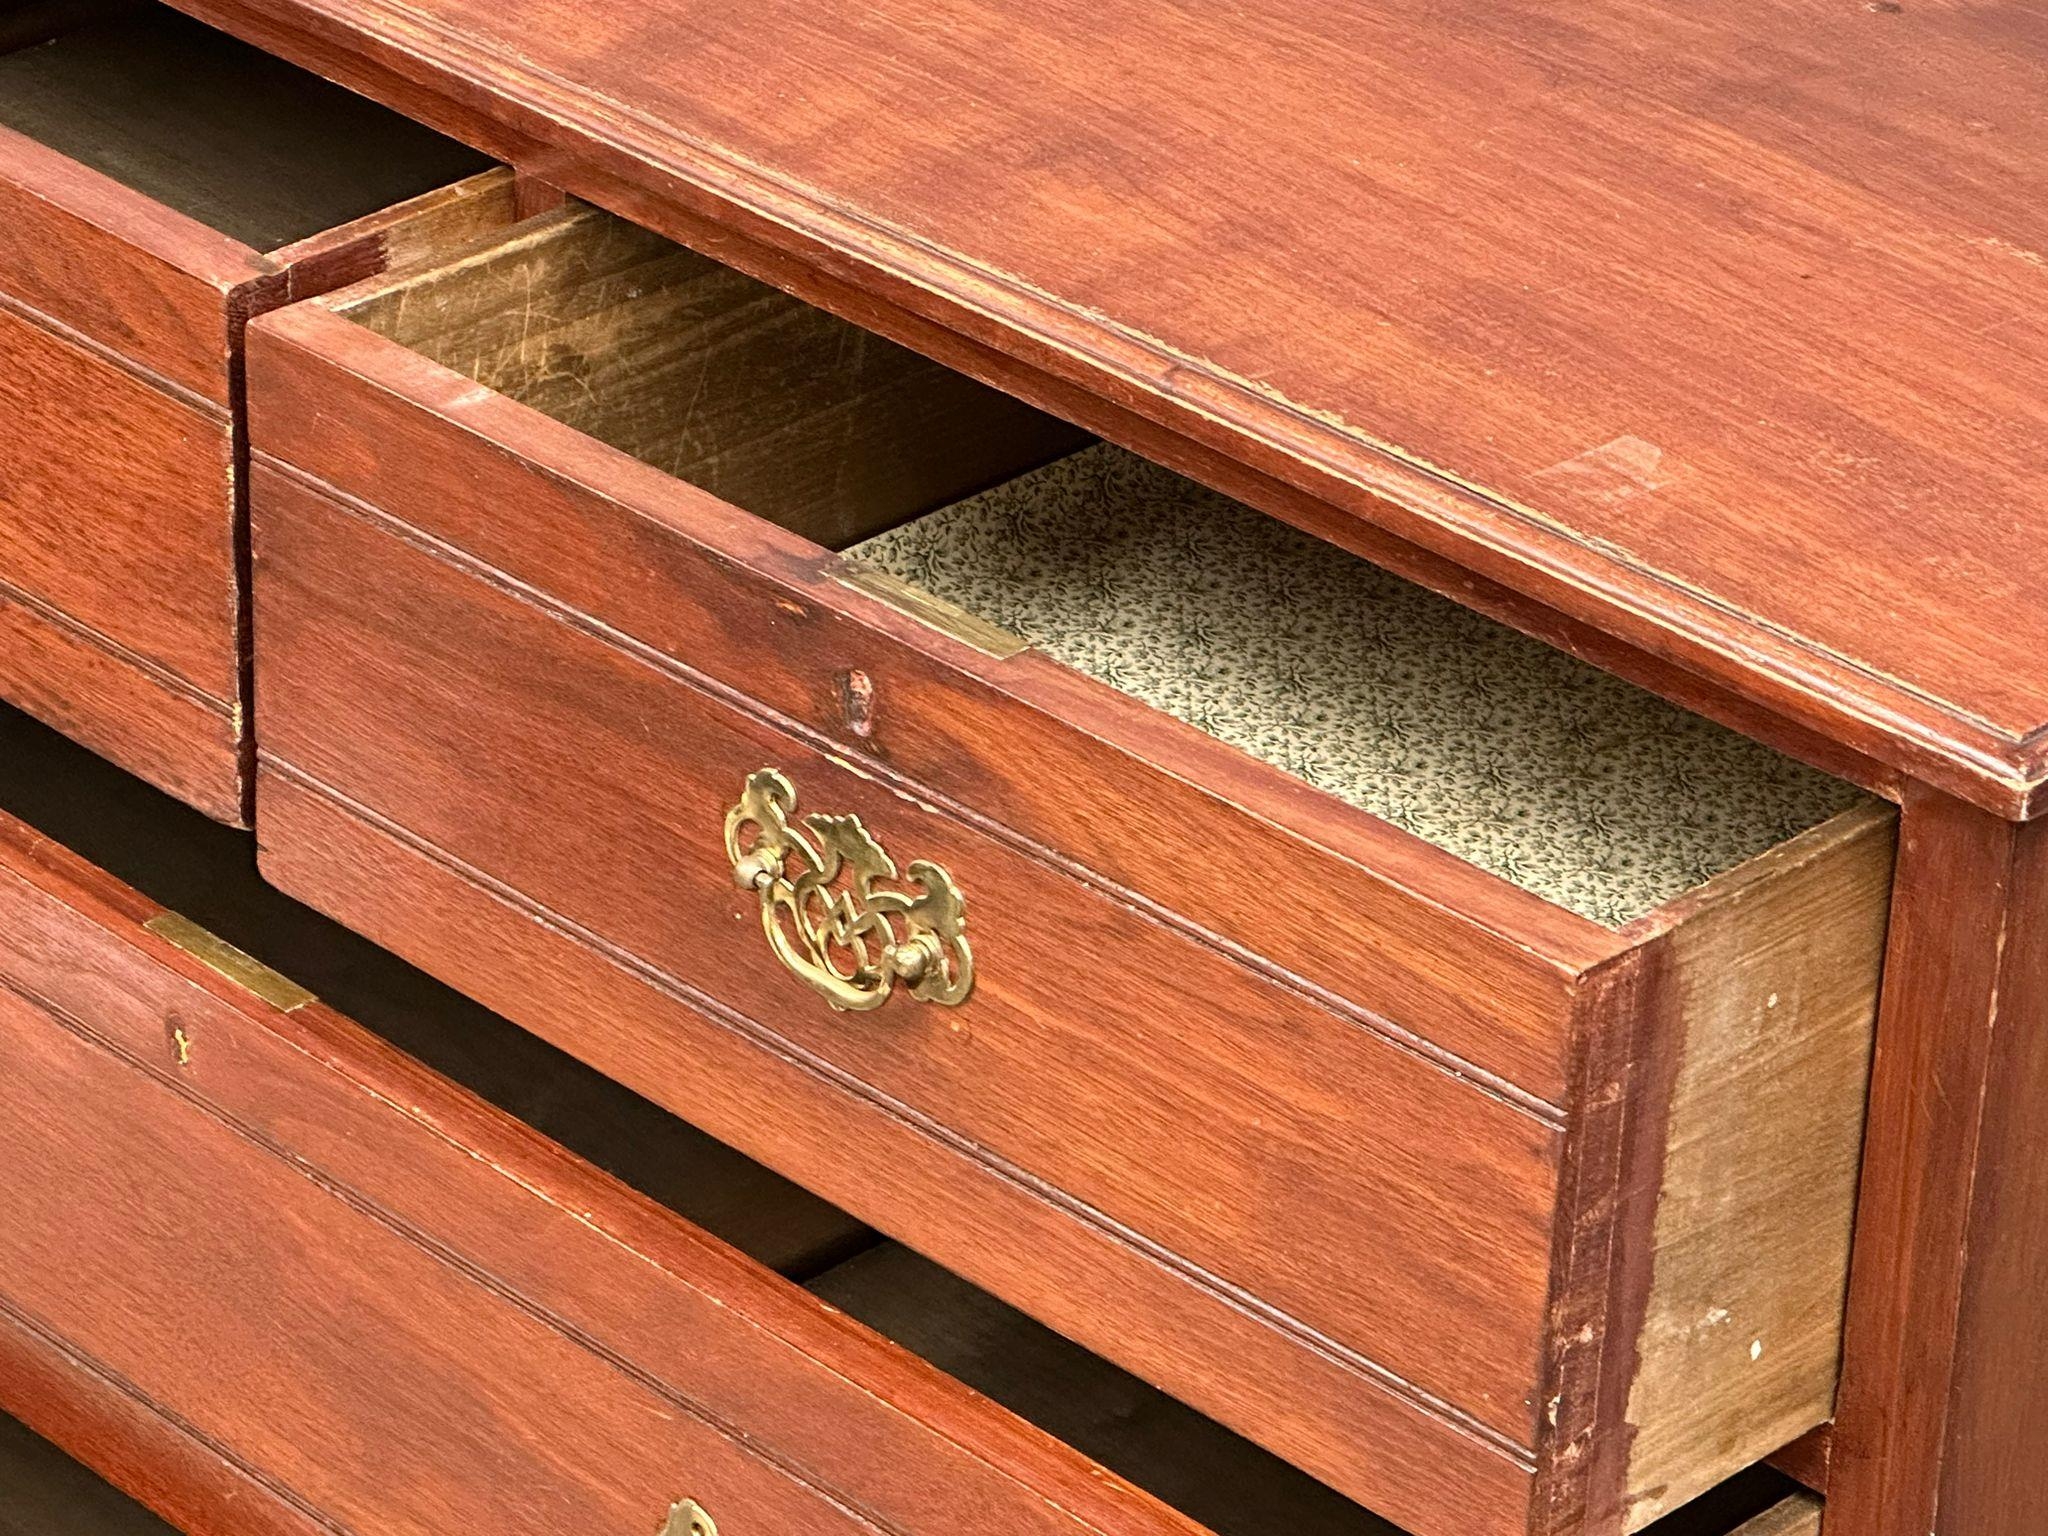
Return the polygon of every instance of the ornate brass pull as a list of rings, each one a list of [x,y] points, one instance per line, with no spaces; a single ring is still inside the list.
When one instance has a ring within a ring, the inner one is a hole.
[[[813,813],[794,823],[795,789],[779,771],[766,767],[749,776],[742,798],[725,820],[725,843],[738,887],[760,893],[763,928],[775,957],[840,1010],[867,1010],[885,1003],[899,979],[917,999],[951,1006],[964,1002],[973,988],[973,961],[966,937],[965,898],[944,869],[927,861],[913,861],[904,876],[856,816]],[[877,888],[877,881],[898,882],[909,889]]]

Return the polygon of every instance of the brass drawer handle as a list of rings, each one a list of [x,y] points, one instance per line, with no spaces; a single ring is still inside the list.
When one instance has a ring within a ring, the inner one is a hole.
[[[775,955],[787,968],[820,993],[835,1010],[864,1010],[881,1006],[900,979],[916,999],[952,1006],[965,1001],[973,987],[973,961],[966,935],[965,898],[944,869],[927,861],[910,862],[905,877],[856,816],[813,813],[792,824],[796,792],[784,774],[766,767],[749,776],[742,798],[725,819],[725,844],[739,888],[759,892],[764,931]],[[908,890],[877,888],[877,881],[901,882]]]

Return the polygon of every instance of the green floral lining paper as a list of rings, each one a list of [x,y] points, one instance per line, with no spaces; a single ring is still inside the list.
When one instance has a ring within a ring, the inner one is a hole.
[[[1859,791],[1118,448],[1098,446],[854,547],[849,553],[1019,634],[1053,657],[1557,904],[1616,927],[1858,801]]]

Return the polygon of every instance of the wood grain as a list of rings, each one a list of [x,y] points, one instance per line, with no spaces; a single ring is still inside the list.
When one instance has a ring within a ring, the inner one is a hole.
[[[2048,698],[2034,680],[2043,566],[2008,509],[2040,500],[2045,418],[2040,408],[2039,47],[2022,12],[1730,4],[1695,17],[1613,0],[1565,20],[1529,7],[1309,6],[1290,0],[1163,18],[1144,0],[1037,7],[1026,17],[1001,0],[899,8],[773,1],[594,17],[559,6],[503,15],[476,0],[186,0],[186,7],[375,91],[476,143],[526,146],[553,179],[674,234],[709,221],[781,261],[817,266],[956,343],[1100,394],[1458,562],[1990,806],[2024,812],[2041,782]],[[1326,101],[1330,129],[1304,147],[1290,104]]]
[[[1058,1187],[1098,1224],[1133,1230],[1228,1292],[1247,1291],[1283,1317],[1525,1444],[1538,1416],[1525,1363],[1540,1353],[1559,1136],[1545,1120],[1476,1091],[1428,1062],[841,760],[437,560],[259,466],[259,685],[268,700],[264,750],[676,984],[737,1007],[784,1050],[824,1059],[901,1113],[936,1121],[960,1147]],[[801,807],[855,813],[899,858],[939,862],[968,894],[980,982],[964,1009],[887,1009],[852,1027],[767,955],[750,898],[733,891],[721,827],[748,774],[768,763],[797,784]],[[1328,1266],[1331,1246],[1379,1255],[1373,1266]]]
[[[220,819],[246,821],[249,732],[242,694],[247,645],[241,566],[245,519],[239,389],[241,332],[250,314],[375,272],[441,238],[461,238],[517,212],[510,174],[491,175],[263,256],[137,191],[10,130],[0,127],[0,412],[11,429],[0,450],[0,588],[13,593],[0,660],[0,691]]]
[[[1833,1421],[1801,1437],[1769,1457],[1769,1464],[1813,1492],[1823,1495],[1827,1492],[1833,1444]]]
[[[840,548],[1046,461],[1088,440],[1084,433],[685,248],[583,205],[541,218],[436,269],[383,283],[346,306],[350,318],[485,385],[814,542]]]
[[[995,661],[833,579],[829,558],[813,546],[401,348],[315,304],[264,317],[251,328],[251,416],[265,452],[484,560],[513,578],[758,701],[846,749],[881,761],[1127,891],[1216,931],[1470,1066],[1555,1107],[1566,1095],[1570,978],[1615,950],[1614,936],[1205,736],[1037,655]],[[847,718],[842,678],[855,669],[870,679],[874,704],[858,734]],[[1205,827],[1203,857],[1162,857],[1161,828]]]
[[[2015,827],[1938,795],[1916,791],[1907,801],[1902,824],[1898,907],[1892,925],[1847,1327],[1847,1351],[1829,1473],[1828,1529],[1835,1536],[1918,1536],[1926,1531],[2004,1536],[2037,1530],[2048,1511],[2048,1473],[2033,1450],[2038,1389],[2048,1346],[2048,1312],[2041,1284],[2043,1172],[2038,1107],[2044,1087],[2041,1008],[2048,965],[2040,917],[2048,905],[2048,849],[2037,827]]]
[[[256,253],[9,129],[0,128],[0,293],[224,410],[229,404],[230,333],[227,317],[233,292],[272,275],[275,266]]]
[[[18,313],[0,307],[0,419],[8,423],[0,454],[0,579],[34,594],[120,649],[143,655],[228,711],[237,699],[234,436],[227,412],[170,393],[111,358],[63,338]]]
[[[103,639],[0,579],[0,695],[219,821],[237,823],[245,819],[244,784],[238,760],[242,734],[234,712],[136,657],[116,653]]]
[[[1839,1367],[1843,1302],[1894,855],[1894,817],[1889,808],[1871,807],[1844,815],[1689,896],[1668,940],[1677,1004],[1674,1076],[1665,1108],[1649,1289],[1630,1398],[1629,1523],[1632,1530],[1681,1504],[1831,1416]]]
[[[1820,1536],[1822,1529],[1823,1506],[1820,1500],[1803,1496],[1790,1499],[1743,1526],[1734,1536]]]
[[[72,1371],[72,1397],[96,1402],[115,1379],[169,1453],[196,1441],[317,1522],[407,1533],[483,1518],[513,1532],[650,1527],[685,1490],[753,1530],[997,1530],[1175,1536],[1194,1528],[752,1264],[315,1006],[280,1015],[137,928],[151,907],[12,822],[0,827],[0,901],[19,940],[0,962],[0,1024],[12,1069],[0,1102],[0,1137],[16,1170],[0,1232],[0,1293],[34,1364],[59,1348],[93,1368]],[[105,1118],[87,1126],[62,1108],[89,1091]]]

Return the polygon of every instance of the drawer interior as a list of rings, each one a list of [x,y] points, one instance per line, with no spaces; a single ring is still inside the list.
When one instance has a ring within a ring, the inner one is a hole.
[[[1618,928],[1858,802],[1860,791],[1121,449],[1097,441],[700,255],[590,208],[572,208],[530,223],[504,243],[344,301],[342,313],[415,351],[932,598],[1551,902]]]
[[[0,7],[0,123],[258,251],[273,251],[479,172],[490,163],[484,157],[401,116],[149,0],[26,0]]]
[[[1311,1478],[641,1100],[262,884],[248,839],[173,803],[20,714],[0,708],[0,806],[275,968],[314,988],[326,1001],[699,1224],[807,1287],[811,1292],[1224,1536],[1400,1535]],[[1661,1536],[1723,1536],[1789,1491],[1777,1473],[1755,1468],[1651,1528]]]

